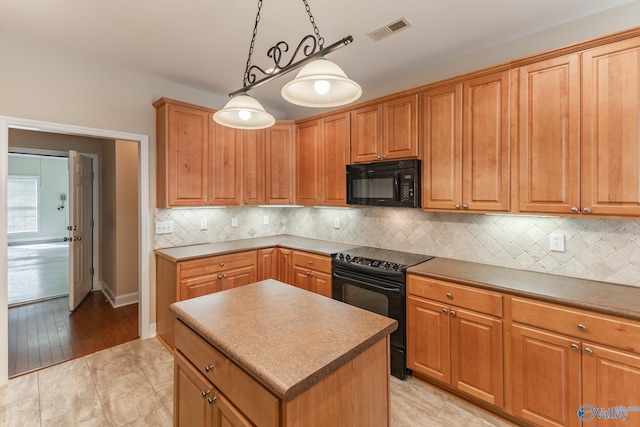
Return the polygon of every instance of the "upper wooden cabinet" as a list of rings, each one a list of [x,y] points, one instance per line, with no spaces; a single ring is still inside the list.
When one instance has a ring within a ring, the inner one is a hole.
[[[244,205],[283,204],[293,204],[293,153],[294,147],[293,132],[294,124],[278,123],[273,126],[263,130],[243,131],[243,147],[244,169],[243,177],[244,189]]]
[[[212,116],[212,111],[187,104],[163,98],[154,103],[157,113],[157,166],[156,203],[159,207],[201,206],[206,204],[209,195],[208,180],[209,161],[208,160],[210,132],[213,125]]]
[[[569,213],[580,208],[580,63],[578,54],[572,54],[524,66],[518,70],[519,108],[518,135],[519,169],[519,211],[526,212]]]
[[[243,131],[223,126],[212,121],[213,131],[213,137],[211,141],[211,167],[209,168],[210,184],[209,204],[226,206],[231,205],[238,205],[242,204],[242,194],[243,172],[242,164],[243,160],[242,147],[243,149]]]
[[[349,113],[341,113],[298,125],[296,144],[296,197],[297,203],[303,205],[346,206],[346,166],[349,161],[349,145],[351,130]]]
[[[434,209],[486,211],[509,211],[510,202],[509,79],[509,72],[501,72],[426,92],[421,95],[422,111],[422,132],[424,143],[424,175],[423,208],[429,210]]]
[[[611,215],[640,215],[640,123],[638,119],[640,115],[640,36],[585,51],[582,55],[583,78],[582,87],[583,98],[582,107],[583,118],[582,129],[582,212],[594,214]]]
[[[268,204],[293,204],[294,200],[294,130],[295,126],[291,123],[278,123],[273,126],[265,130],[265,203]]]
[[[378,161],[418,157],[418,104],[417,95],[410,95],[390,100],[380,104],[357,109],[352,112],[353,133],[351,139],[351,163],[364,163]]]

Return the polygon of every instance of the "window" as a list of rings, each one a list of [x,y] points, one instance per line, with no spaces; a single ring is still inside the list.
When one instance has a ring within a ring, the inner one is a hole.
[[[27,176],[9,176],[7,184],[7,213],[8,233],[17,233],[38,232],[38,181],[37,177]]]

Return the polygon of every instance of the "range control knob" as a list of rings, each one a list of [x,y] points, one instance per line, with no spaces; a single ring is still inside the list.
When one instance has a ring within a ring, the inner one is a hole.
[[[346,260],[348,263],[351,259],[350,255],[347,254],[345,260],[346,258]]]
[[[339,259],[342,260],[344,259],[344,254],[342,253],[341,252],[338,256]]]
[[[385,262],[384,264],[384,268],[386,269],[390,269],[391,265],[389,262]]]
[[[398,271],[400,269],[400,265],[398,264],[393,264],[392,268],[394,271]]]

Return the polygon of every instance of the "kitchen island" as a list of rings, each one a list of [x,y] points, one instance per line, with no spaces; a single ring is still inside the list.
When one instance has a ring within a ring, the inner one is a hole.
[[[170,309],[176,316],[176,341],[174,383],[174,425],[197,425],[214,424],[273,426],[343,426],[359,425],[384,426],[389,424],[389,335],[397,326],[397,321],[270,279],[249,285],[172,304]]]

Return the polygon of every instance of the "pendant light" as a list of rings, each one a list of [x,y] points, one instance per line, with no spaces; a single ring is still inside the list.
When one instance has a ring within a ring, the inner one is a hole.
[[[259,129],[268,127],[274,124],[275,120],[262,106],[258,101],[248,95],[248,91],[292,71],[302,67],[296,78],[285,85],[280,93],[284,99],[296,105],[321,108],[341,106],[355,101],[361,96],[362,91],[359,85],[348,77],[338,65],[324,58],[325,55],[349,44],[354,40],[351,35],[325,48],[324,39],[320,34],[309,6],[307,0],[302,0],[313,28],[314,34],[303,37],[287,64],[282,65],[283,52],[289,52],[289,45],[282,40],[268,50],[267,56],[273,59],[274,65],[265,69],[251,63],[262,5],[262,0],[258,0],[258,8],[245,71],[242,88],[229,94],[231,98],[223,109],[214,114],[214,120],[224,126],[241,129]],[[305,56],[294,63],[299,54]],[[264,76],[258,80],[257,73]]]

